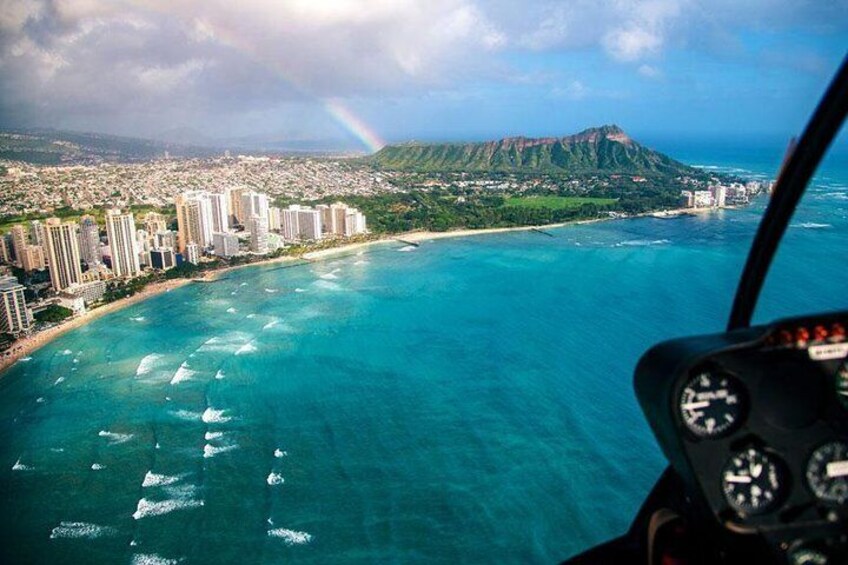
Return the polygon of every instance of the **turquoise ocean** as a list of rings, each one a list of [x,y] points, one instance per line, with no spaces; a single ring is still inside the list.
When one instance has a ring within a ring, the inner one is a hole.
[[[65,335],[9,369],[0,377],[0,563],[404,563],[555,562],[624,531],[665,465],[631,390],[632,369],[645,348],[670,337],[723,330],[746,252],[767,199],[746,208],[671,220],[643,218],[565,227],[546,235],[522,232],[428,241],[416,248],[390,243],[313,264],[253,267],[227,273],[219,282],[189,285],[102,318]],[[792,224],[757,313],[758,321],[847,306],[848,166],[839,153],[823,167]],[[663,148],[684,161],[761,178],[773,177],[783,152],[777,145],[749,155],[706,147]]]

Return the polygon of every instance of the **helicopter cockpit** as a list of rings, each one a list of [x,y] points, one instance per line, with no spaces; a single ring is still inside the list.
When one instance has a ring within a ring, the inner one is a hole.
[[[769,267],[803,193],[848,113],[848,63],[845,59],[797,144],[791,147],[748,256],[725,333],[676,339],[656,345],[644,354],[636,367],[634,381],[637,398],[669,465],[644,504],[627,534],[575,557],[568,563],[647,563],[652,564],[749,563],[771,562],[798,565],[848,564],[848,310],[788,318],[764,325],[751,326],[752,317]]]

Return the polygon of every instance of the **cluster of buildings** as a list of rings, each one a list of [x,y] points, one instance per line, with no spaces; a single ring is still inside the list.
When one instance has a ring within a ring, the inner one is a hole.
[[[283,209],[271,206],[267,195],[243,188],[228,188],[220,192],[188,191],[176,196],[176,232],[168,217],[156,212],[147,213],[138,224],[133,213],[119,209],[107,210],[104,217],[105,236],[95,216],[85,215],[78,221],[65,221],[57,217],[13,226],[0,240],[0,262],[18,267],[31,276],[33,290],[50,289],[53,297],[32,306],[25,301],[26,288],[14,277],[0,277],[0,333],[15,335],[28,332],[32,323],[32,310],[58,303],[76,312],[84,311],[86,306],[103,298],[109,280],[128,280],[153,270],[166,271],[185,262],[198,264],[214,256],[228,258],[244,254],[264,255],[290,243],[314,242],[329,238],[348,237],[366,232],[366,218],[361,212],[342,203],[312,207],[293,205]],[[46,271],[49,278],[36,276]]]
[[[0,174],[0,216],[12,216],[30,213],[49,214],[56,209],[64,207],[81,210],[103,207],[121,207],[144,205],[162,208],[171,204],[177,195],[194,189],[216,191],[224,187],[248,186],[268,193],[271,198],[285,198],[292,201],[311,201],[323,199],[382,194],[401,190],[394,181],[398,174],[378,171],[345,158],[222,156],[213,158],[175,159],[162,159],[141,163],[114,163],[43,166],[14,161],[0,160],[0,167],[5,168],[6,174]],[[0,147],[5,134],[0,133]]]
[[[766,190],[770,190],[771,184],[755,181],[750,181],[744,184],[737,182],[726,184],[712,184],[701,190],[681,190],[682,206],[690,208],[722,208],[729,205],[743,205],[749,203],[752,198]]]

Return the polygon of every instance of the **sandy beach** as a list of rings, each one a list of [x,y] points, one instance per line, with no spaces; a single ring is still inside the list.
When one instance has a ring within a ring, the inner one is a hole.
[[[579,220],[548,225],[477,229],[461,229],[442,232],[416,231],[386,236],[373,240],[353,243],[305,253],[301,256],[286,256],[240,265],[226,267],[206,273],[200,280],[215,281],[228,272],[248,267],[264,266],[276,263],[292,263],[300,261],[316,261],[351,254],[372,246],[390,243],[416,243],[431,240],[522,231],[545,230],[563,227],[570,225],[581,225],[611,220],[617,218],[599,218],[588,220]],[[135,295],[91,310],[84,314],[70,319],[61,324],[20,340],[0,357],[0,377],[4,370],[20,359],[29,355],[61,335],[67,332],[80,327],[100,317],[127,307],[154,296],[191,283],[193,279],[174,279],[151,285]],[[668,211],[669,214],[682,213],[691,213],[700,214],[714,212],[713,208],[688,208]],[[627,217],[631,218],[651,216],[654,211]]]

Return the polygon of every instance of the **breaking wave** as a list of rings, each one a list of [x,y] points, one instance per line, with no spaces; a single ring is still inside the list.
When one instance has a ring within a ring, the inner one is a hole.
[[[239,348],[235,353],[235,355],[240,355],[252,353],[256,352],[259,349],[251,343],[246,343]]]
[[[91,470],[96,471],[102,470],[106,468],[106,466],[102,464],[98,463],[93,463],[91,466]]]
[[[153,368],[158,360],[162,358],[162,355],[156,353],[152,353],[145,356],[140,362],[136,371],[136,376],[141,376],[149,373]]]
[[[221,453],[224,453],[238,448],[238,445],[214,446],[210,444],[206,444],[204,448],[203,458],[211,458]]]
[[[832,224],[824,223],[806,222],[802,222],[804,223],[793,224],[790,226],[795,228],[812,229],[824,229],[833,227]]]
[[[220,380],[224,378],[225,376],[225,374],[223,370],[218,370],[215,375],[215,379]]]
[[[623,241],[614,245],[617,247],[630,247],[628,246],[639,247],[652,246],[665,245],[670,243],[670,240],[664,239],[660,239],[656,240],[631,240]]]
[[[180,410],[169,411],[169,414],[179,419],[186,421],[199,421],[202,415],[200,413],[182,409],[178,409]]]
[[[279,485],[284,484],[285,481],[283,476],[278,473],[271,472],[268,476],[266,480],[267,484],[271,486],[275,486]]]
[[[165,486],[173,484],[181,480],[182,476],[176,476],[152,473],[152,471],[148,471],[145,476],[141,486],[144,488]]]
[[[52,529],[50,539],[66,538],[73,539],[94,539],[106,536],[115,536],[118,532],[114,527],[102,526],[96,524],[81,522],[68,522],[62,521],[60,525]]]
[[[171,385],[177,384],[186,380],[189,380],[197,372],[190,369],[188,364],[185,360],[177,370],[174,375],[170,382]]]
[[[218,410],[208,407],[203,413],[201,418],[204,423],[224,423],[229,422],[231,418],[225,415],[225,409]]]
[[[98,431],[98,436],[109,439],[109,445],[114,445],[126,443],[135,436],[132,434],[125,434],[112,432],[104,430]]]
[[[312,536],[308,533],[304,532],[300,532],[283,528],[268,530],[268,536],[282,539],[288,546],[308,544],[312,540]]]
[[[274,457],[277,458],[282,458],[288,456],[287,452],[278,448],[274,450]]]
[[[13,472],[14,471],[28,471],[34,469],[31,467],[21,463],[20,457],[12,467]]]
[[[173,559],[165,558],[157,554],[134,554],[131,565],[177,565],[180,561]]]
[[[138,502],[137,509],[133,514],[133,518],[137,520],[148,517],[164,515],[172,511],[205,506],[203,500],[173,500],[153,501],[142,497]]]

